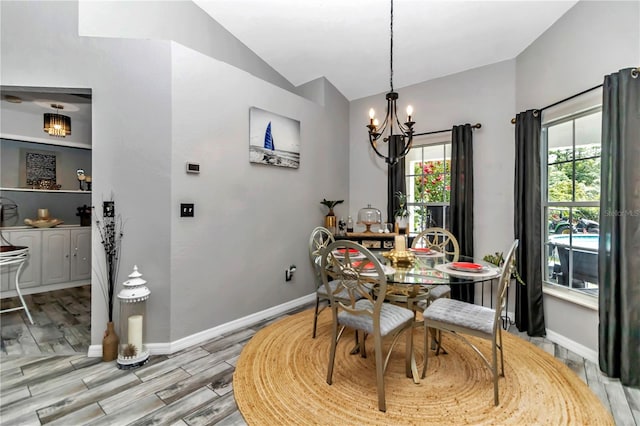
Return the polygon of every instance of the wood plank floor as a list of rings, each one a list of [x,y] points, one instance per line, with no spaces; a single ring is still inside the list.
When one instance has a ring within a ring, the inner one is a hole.
[[[34,321],[34,325],[30,323],[24,311],[15,311],[2,314],[0,330],[0,355],[42,355],[64,354],[69,355],[77,353],[86,354],[90,344],[91,308],[91,285],[65,289],[28,295],[24,295],[25,301]],[[1,310],[21,306],[20,300],[16,297],[1,299]]]
[[[22,356],[4,355],[0,357],[0,424],[5,425],[150,425],[154,424],[171,425],[246,425],[238,410],[233,395],[232,375],[239,355],[245,343],[261,328],[282,317],[310,307],[306,305],[278,317],[263,321],[245,329],[219,337],[168,356],[152,356],[148,364],[135,370],[118,370],[113,362],[104,363],[98,358],[88,358],[82,354],[62,356],[56,355]],[[511,332],[551,353],[566,364],[584,380],[613,414],[617,425],[640,425],[640,390],[622,386],[618,380],[610,379],[600,373],[596,365],[543,338],[530,338],[511,327]]]

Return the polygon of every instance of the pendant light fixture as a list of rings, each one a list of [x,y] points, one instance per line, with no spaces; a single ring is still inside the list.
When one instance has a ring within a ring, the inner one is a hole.
[[[393,0],[391,0],[390,27],[390,92],[386,94],[387,109],[385,118],[381,125],[375,117],[375,112],[372,107],[369,112],[370,123],[367,126],[369,130],[369,142],[374,151],[380,158],[384,158],[387,163],[392,166],[396,164],[399,160],[407,155],[412,145],[414,131],[412,126],[416,123],[412,119],[413,108],[409,105],[406,110],[407,114],[407,122],[401,123],[397,116],[397,107],[398,93],[394,91],[393,84]],[[388,137],[383,137],[383,141],[389,144],[388,155],[381,154],[377,146],[377,142],[381,136],[383,136],[388,129]]]
[[[57,104],[51,104],[51,107],[57,111],[54,113],[44,113],[44,132],[48,133],[51,136],[60,137],[64,137],[71,134],[71,120],[69,116],[59,114],[60,109],[61,110],[65,108],[61,105]]]

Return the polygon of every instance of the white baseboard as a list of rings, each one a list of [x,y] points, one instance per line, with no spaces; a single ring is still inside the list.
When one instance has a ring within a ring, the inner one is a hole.
[[[145,344],[151,355],[168,355],[189,347],[194,346],[223,334],[231,332],[247,327],[265,319],[282,314],[297,307],[315,301],[315,292],[310,294],[256,313],[240,318],[177,340],[173,342],[163,343],[151,343]],[[102,357],[102,345],[91,345],[88,350],[87,357]]]
[[[546,329],[546,338],[553,342],[558,344],[571,351],[596,364],[600,363],[599,362],[599,357],[598,352],[574,341],[566,337],[551,330]]]

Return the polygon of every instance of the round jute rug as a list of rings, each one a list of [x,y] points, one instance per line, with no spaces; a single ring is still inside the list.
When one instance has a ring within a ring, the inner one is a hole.
[[[309,310],[282,319],[258,332],[245,346],[238,360],[233,379],[234,394],[240,411],[249,425],[313,425],[489,424],[614,425],[613,418],[586,384],[566,366],[539,348],[507,332],[503,333],[505,357],[505,377],[499,379],[500,405],[493,405],[493,386],[490,371],[468,345],[453,336],[445,334],[443,343],[449,354],[430,357],[426,377],[418,385],[404,375],[403,337],[394,349],[385,377],[387,412],[378,411],[372,343],[367,339],[367,358],[348,354],[354,343],[353,333],[346,333],[339,343],[332,385],[325,383],[330,346],[330,313],[327,309],[320,315],[316,340],[311,338],[313,312]],[[422,329],[416,329],[414,333],[418,366],[422,367]],[[490,354],[490,345],[479,339],[472,339],[485,354]]]

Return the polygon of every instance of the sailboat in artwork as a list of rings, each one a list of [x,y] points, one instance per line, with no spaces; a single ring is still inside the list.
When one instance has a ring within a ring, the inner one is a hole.
[[[280,159],[275,153],[275,146],[271,128],[271,120],[267,126],[265,133],[264,142],[264,148],[265,152],[264,154],[263,161],[269,164],[280,164]]]
[[[265,133],[264,144],[264,149],[269,150],[273,151],[275,148],[271,130],[271,122],[270,120],[266,129]]]

